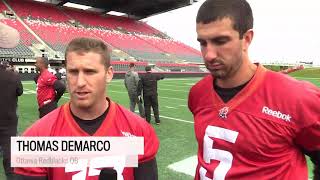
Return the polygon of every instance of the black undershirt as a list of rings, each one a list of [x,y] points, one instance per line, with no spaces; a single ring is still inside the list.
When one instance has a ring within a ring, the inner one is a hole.
[[[213,83],[214,85],[214,89],[220,97],[224,102],[225,103],[226,103],[230,100],[239,92],[250,82],[250,80],[247,82],[239,86],[232,88],[222,88],[217,85],[216,80],[216,78]]]
[[[76,122],[80,127],[80,128],[86,132],[90,135],[93,135],[98,129],[99,128],[106,117],[108,113],[109,109],[109,106],[104,113],[98,117],[94,119],[90,120],[84,120],[76,116],[71,112],[72,115]]]

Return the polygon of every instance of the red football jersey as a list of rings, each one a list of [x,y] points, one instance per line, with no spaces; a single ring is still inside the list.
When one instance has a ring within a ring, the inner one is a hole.
[[[105,119],[93,136],[131,136],[144,137],[144,155],[139,155],[138,159],[139,163],[148,161],[154,159],[159,147],[159,141],[153,128],[143,119],[119,105],[111,101],[110,102],[109,111]],[[27,129],[23,136],[91,136],[82,130],[73,118],[69,107],[69,103],[68,103],[58,108],[43,118],[39,120],[33,125]],[[36,168],[15,168],[15,173],[27,176],[48,176],[48,180],[71,180],[73,176],[80,172],[79,171],[73,172],[65,172],[65,168]],[[134,173],[133,168],[124,168],[122,175],[125,180],[134,180]],[[98,180],[99,176],[90,176],[86,173],[83,174],[86,174],[85,180]]]
[[[57,77],[51,73],[47,70],[44,70],[40,75],[37,81],[37,98],[39,107],[41,107],[46,104],[54,100],[55,98],[54,82],[57,80]]]
[[[234,97],[225,104],[214,90],[213,85],[213,77],[208,75],[191,88],[189,96],[189,108],[193,114],[195,123],[194,125],[195,133],[198,144],[198,164],[196,170],[195,180],[209,180],[238,179],[253,180],[275,179],[288,180],[304,180],[308,179],[307,167],[305,157],[299,147],[312,151],[316,150],[320,150],[320,92],[318,88],[310,83],[298,81],[286,75],[270,71],[259,65],[255,74],[249,83]]]

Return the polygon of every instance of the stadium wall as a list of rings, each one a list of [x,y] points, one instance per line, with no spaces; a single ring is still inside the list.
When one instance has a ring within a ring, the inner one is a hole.
[[[160,72],[153,72],[156,74],[162,74],[166,77],[164,78],[179,78],[196,77],[203,77],[209,74],[210,73],[200,73],[184,72],[186,73],[178,72],[164,72],[158,73]],[[33,81],[36,74],[34,73],[19,73],[20,77],[22,81]],[[124,79],[125,73],[127,72],[116,72],[113,79]],[[139,74],[143,74],[146,72],[139,72]]]

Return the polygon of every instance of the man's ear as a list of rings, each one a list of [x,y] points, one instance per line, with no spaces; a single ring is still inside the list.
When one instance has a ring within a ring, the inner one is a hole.
[[[113,69],[113,67],[111,66],[107,68],[106,73],[106,82],[107,84],[110,83],[113,78],[113,72],[114,74]]]
[[[253,29],[249,29],[243,36],[243,39],[242,44],[243,42],[242,46],[243,44],[242,48],[243,46],[243,51],[248,51],[248,49],[253,39],[254,34]]]

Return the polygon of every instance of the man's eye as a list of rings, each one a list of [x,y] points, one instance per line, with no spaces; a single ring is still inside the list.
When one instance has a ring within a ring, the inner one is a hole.
[[[216,42],[217,45],[222,45],[228,42],[225,40],[219,40],[217,41]]]
[[[76,74],[78,72],[74,70],[68,70],[68,73],[71,74]]]
[[[199,42],[200,46],[206,46],[207,43],[205,42]]]
[[[85,72],[88,74],[95,74],[97,72],[93,70],[89,70]]]
[[[212,43],[218,45],[222,45],[226,44],[229,40],[228,38],[219,38],[211,40]]]

